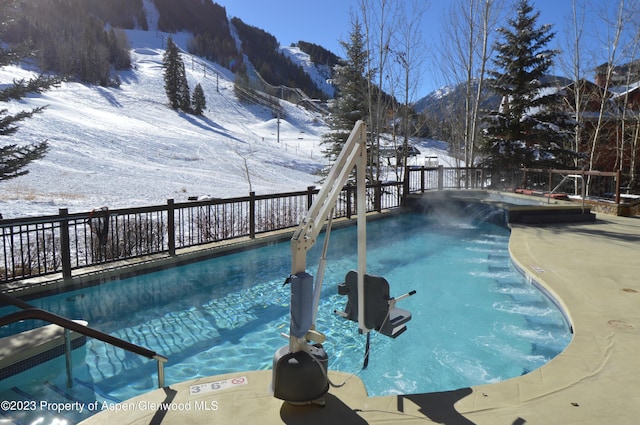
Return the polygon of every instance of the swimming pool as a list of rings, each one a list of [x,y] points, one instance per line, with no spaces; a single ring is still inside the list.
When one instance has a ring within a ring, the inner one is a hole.
[[[357,325],[333,314],[334,309],[342,309],[347,299],[337,294],[337,286],[349,270],[356,268],[355,227],[333,230],[317,326],[329,338],[325,344],[331,369],[354,373],[364,381],[369,395],[401,394],[449,390],[516,377],[541,366],[565,348],[572,336],[562,312],[512,266],[507,249],[509,229],[495,224],[409,213],[368,223],[368,273],[383,275],[391,284],[391,295],[399,295],[415,289],[418,293],[399,305],[413,313],[406,332],[396,340],[373,334],[369,367],[362,371],[365,338],[358,334]],[[280,243],[214,259],[31,301],[34,305],[73,319],[86,319],[92,327],[153,350],[170,358],[165,370],[166,384],[230,372],[271,368],[274,351],[287,342],[278,334],[288,332],[290,288],[282,285],[290,269],[290,243]],[[57,398],[115,403],[156,388],[155,363],[92,339],[86,343],[86,363],[76,360],[74,370],[75,387],[66,390],[64,368],[48,374],[43,385],[42,370],[27,372],[20,380],[0,381],[0,398],[46,400]],[[63,414],[70,424],[97,412],[83,411]],[[308,271],[314,274],[321,240],[309,254]],[[1,309],[2,315],[14,309]]]

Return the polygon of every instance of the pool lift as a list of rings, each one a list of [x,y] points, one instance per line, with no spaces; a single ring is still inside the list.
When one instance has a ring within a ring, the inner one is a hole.
[[[349,296],[345,311],[336,311],[340,316],[358,323],[359,332],[368,336],[363,369],[368,365],[370,331],[375,330],[384,335],[395,338],[406,330],[406,324],[411,318],[411,313],[395,307],[397,302],[414,294],[415,290],[396,298],[389,297],[389,284],[383,277],[366,275],[366,144],[367,136],[366,123],[358,121],[342,149],[317,197],[291,238],[292,270],[285,283],[290,285],[291,293],[290,316],[290,334],[282,336],[289,338],[289,344],[278,349],[274,355],[271,389],[275,397],[294,404],[311,404],[324,405],[324,396],[328,391],[330,383],[327,370],[328,356],[322,345],[327,337],[316,329],[315,323],[326,263],[326,255],[331,227],[331,220],[336,202],[354,167],[356,167],[357,193],[357,239],[358,269],[347,273],[344,283],[339,285],[338,294]],[[314,287],[313,276],[306,272],[306,253],[316,242],[318,236],[326,223],[323,251],[319,263],[317,279]]]

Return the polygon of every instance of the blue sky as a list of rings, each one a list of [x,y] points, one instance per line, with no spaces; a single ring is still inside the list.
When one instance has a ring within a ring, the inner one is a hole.
[[[338,41],[346,39],[351,28],[351,11],[356,10],[358,1],[354,0],[326,0],[315,2],[295,0],[278,0],[274,1],[254,0],[213,0],[226,8],[229,17],[237,16],[246,23],[265,30],[275,36],[283,46],[302,40],[318,44],[341,56],[345,55]],[[552,48],[560,48],[559,43],[566,43],[566,36],[563,32],[565,27],[571,20],[571,0],[530,0],[534,8],[540,12],[539,25],[549,23],[553,24],[558,34],[555,41],[558,45]],[[427,0],[429,5],[423,19],[423,38],[429,43],[439,43],[442,26],[441,20],[449,4],[449,0]],[[445,84],[437,73],[437,67],[429,67],[429,61],[434,62],[432,58],[427,60],[418,96],[421,97]],[[588,13],[592,18],[596,13],[595,8],[593,13],[588,9]],[[513,4],[513,0],[507,0],[507,4]]]

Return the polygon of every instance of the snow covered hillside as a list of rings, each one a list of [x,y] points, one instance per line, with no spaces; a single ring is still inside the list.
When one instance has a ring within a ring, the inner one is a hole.
[[[60,87],[7,104],[10,114],[48,104],[44,112],[19,123],[20,129],[11,139],[12,143],[22,144],[48,140],[50,149],[45,158],[30,165],[28,175],[0,183],[0,212],[6,218],[38,215],[57,214],[59,208],[68,208],[72,212],[87,211],[100,206],[114,208],[162,204],[170,197],[181,203],[192,196],[232,197],[248,195],[250,189],[259,194],[299,190],[318,183],[316,173],[324,164],[320,139],[327,128],[321,116],[282,101],[286,116],[280,120],[278,139],[278,124],[271,111],[259,106],[239,103],[233,91],[233,75],[218,65],[187,55],[183,56],[191,89],[200,82],[205,92],[208,107],[202,118],[174,111],[167,107],[162,68],[163,47],[166,34],[152,31],[128,31],[132,47],[133,70],[120,73],[122,83],[119,88],[107,88],[76,83],[63,83]],[[33,75],[28,69],[11,66],[0,69],[0,81],[6,83]],[[185,48],[188,34],[173,34],[173,40]],[[445,157],[440,145],[432,151],[423,151],[423,155]]]
[[[133,48],[134,70],[120,74],[123,82],[119,89],[67,83],[56,89],[10,104],[10,112],[49,104],[45,111],[21,123],[16,138],[19,143],[49,140],[50,151],[44,159],[30,166],[29,175],[1,183],[0,188],[0,210],[6,218],[21,214],[56,214],[58,208],[67,207],[73,210],[84,210],[103,205],[118,207],[164,203],[168,197],[184,202],[190,196],[210,195],[218,198],[248,195],[250,187],[258,193],[300,189],[313,184],[317,178],[313,174],[323,163],[318,142],[325,129],[322,119],[292,105],[285,105],[286,115],[280,126],[280,141],[277,140],[277,121],[266,108],[238,103],[233,90],[232,76],[223,67],[184,55],[191,89],[199,82],[205,91],[208,109],[201,118],[168,109],[162,74],[163,39],[154,32],[132,31],[129,35]],[[6,67],[0,81],[10,81],[30,74],[15,67]],[[187,36],[174,35],[175,42],[184,47]]]
[[[288,46],[281,46],[280,49],[281,53],[290,58],[292,62],[298,65],[310,76],[312,81],[330,98],[333,98],[335,94],[335,88],[330,84],[331,74],[331,69],[326,65],[318,65],[312,62],[310,56],[297,47]]]

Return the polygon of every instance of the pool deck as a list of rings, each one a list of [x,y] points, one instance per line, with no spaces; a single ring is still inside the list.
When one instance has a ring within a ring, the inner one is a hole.
[[[443,392],[400,396],[368,397],[361,381],[352,375],[330,371],[330,378],[336,383],[346,381],[345,386],[329,389],[324,408],[313,406],[292,406],[272,397],[268,390],[271,379],[271,370],[249,372],[198,379],[154,391],[125,402],[126,411],[114,412],[104,411],[84,421],[82,425],[131,424],[289,424],[404,424],[491,425],[556,424],[560,425],[619,424],[638,423],[640,416],[640,246],[640,219],[618,217],[599,214],[595,223],[534,226],[513,225],[509,246],[513,261],[556,296],[572,321],[574,337],[567,349],[543,367],[523,376],[498,383]],[[191,395],[190,386],[218,382],[223,389],[212,391],[211,385],[202,387],[198,394]],[[151,403],[172,402],[172,409],[162,411]],[[399,341],[398,357],[401,361],[401,337]]]

